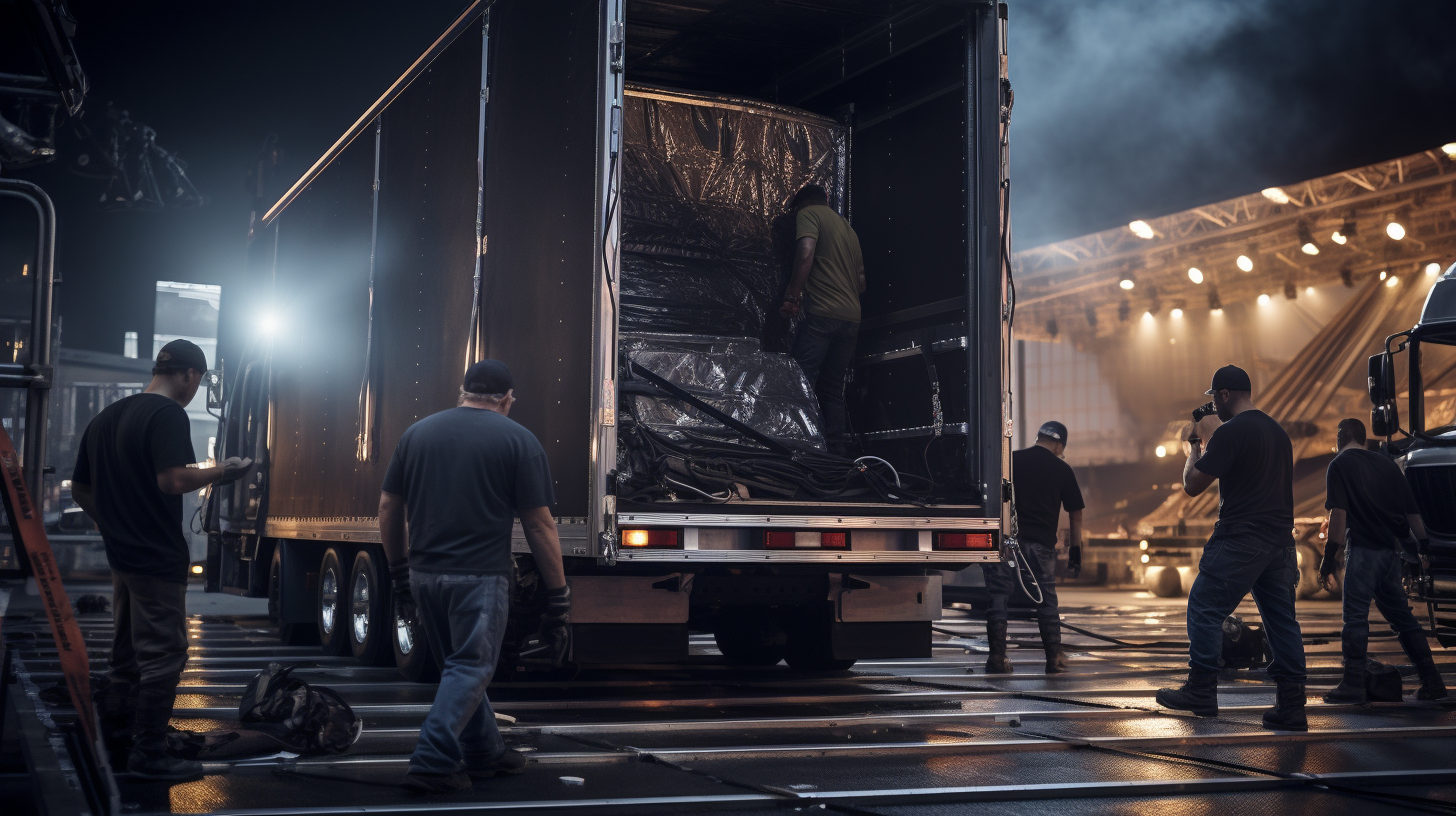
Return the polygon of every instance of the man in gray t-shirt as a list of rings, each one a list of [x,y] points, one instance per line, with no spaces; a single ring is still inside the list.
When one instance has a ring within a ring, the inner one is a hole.
[[[381,490],[379,523],[397,605],[415,605],[415,618],[442,667],[442,679],[410,763],[405,786],[424,793],[458,790],[471,786],[470,777],[519,772],[527,762],[522,754],[505,749],[485,690],[497,664],[509,611],[512,583],[511,537],[514,519],[519,517],[546,592],[547,611],[542,624],[542,644],[553,647],[558,660],[565,657],[570,601],[552,509],[554,494],[544,451],[534,434],[507,417],[515,397],[509,369],[497,360],[483,360],[472,365],[465,375],[459,406],[424,418],[405,431],[389,464]]]

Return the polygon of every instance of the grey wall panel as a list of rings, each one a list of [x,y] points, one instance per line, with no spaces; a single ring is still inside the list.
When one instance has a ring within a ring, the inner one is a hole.
[[[269,508],[274,515],[353,515],[354,499],[374,481],[373,470],[356,462],[357,396],[364,368],[375,139],[372,130],[354,140],[290,206],[278,222],[279,238],[273,309],[280,318],[274,338],[273,371],[274,428],[269,473]]]
[[[484,355],[502,360],[512,369],[519,401],[511,415],[537,435],[547,452],[555,485],[558,516],[587,515],[592,386],[593,284],[602,271],[597,267],[595,209],[599,80],[596,70],[602,19],[597,0],[500,0],[491,9],[491,70],[486,177],[485,231],[487,238],[482,295]]]
[[[356,515],[374,515],[383,472],[404,429],[425,416],[455,406],[466,361],[475,261],[475,224],[478,194],[477,167],[482,46],[479,20],[462,33],[383,113],[376,267],[375,338],[378,459],[370,492],[355,499]]]

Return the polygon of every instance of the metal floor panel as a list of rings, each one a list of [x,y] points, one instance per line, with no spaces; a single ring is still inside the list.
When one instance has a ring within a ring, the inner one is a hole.
[[[1318,742],[1300,741],[1231,746],[1219,745],[1186,745],[1161,749],[1184,756],[1254,767],[1287,774],[1300,773],[1325,774],[1358,771],[1399,771],[1456,768],[1456,737],[1423,738],[1415,735],[1383,741],[1363,740]]]
[[[860,813],[887,816],[964,816],[970,811],[977,816],[1397,816],[1408,816],[1413,811],[1401,805],[1352,797],[1316,790],[1275,790],[1168,797],[1071,799],[989,802],[977,802],[973,811],[963,804],[860,807]]]

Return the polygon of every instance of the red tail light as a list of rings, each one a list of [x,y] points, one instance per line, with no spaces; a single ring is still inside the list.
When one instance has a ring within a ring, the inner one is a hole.
[[[995,548],[994,536],[990,533],[970,533],[936,532],[934,535],[933,548],[941,550],[989,550]]]
[[[621,542],[623,547],[634,548],[681,548],[679,531],[671,529],[630,529],[621,531]]]
[[[787,549],[820,548],[847,549],[848,545],[848,532],[787,531],[765,531],[764,536],[764,548],[769,549]]]

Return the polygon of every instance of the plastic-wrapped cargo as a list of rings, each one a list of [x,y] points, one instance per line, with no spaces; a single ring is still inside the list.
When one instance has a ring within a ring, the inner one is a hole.
[[[762,351],[756,338],[694,335],[624,333],[619,342],[624,372],[629,359],[763,434],[794,448],[825,450],[819,408],[814,392],[796,362],[787,355]],[[624,388],[622,398],[635,421],[659,431],[687,430],[725,440],[754,443],[683,401]]]
[[[673,332],[763,338],[776,320],[794,237],[786,205],[803,185],[816,182],[825,188],[832,206],[839,207],[844,197],[846,130],[837,121],[796,109],[733,97],[628,86],[625,102],[621,185],[621,330],[633,332]]]

